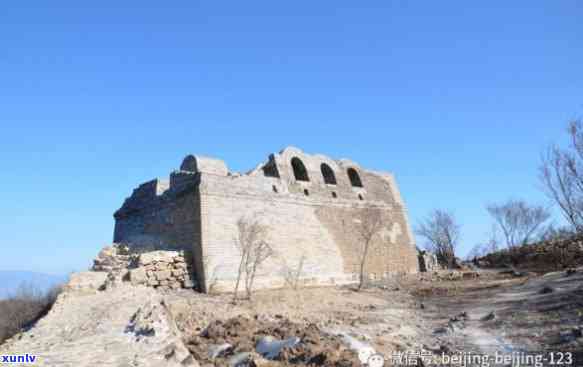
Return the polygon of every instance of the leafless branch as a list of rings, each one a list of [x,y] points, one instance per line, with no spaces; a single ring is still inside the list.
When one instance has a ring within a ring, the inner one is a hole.
[[[460,234],[460,226],[451,212],[437,209],[430,213],[426,219],[418,223],[415,229],[416,233],[426,239],[427,242],[425,246],[427,250],[434,253],[437,257],[439,262],[449,268],[453,268],[455,264],[455,252],[458,245]]]
[[[550,199],[559,207],[563,215],[574,231],[579,231],[583,230],[583,122],[580,120],[575,120],[570,123],[567,130],[569,137],[569,145],[565,148],[560,148],[556,146],[551,147],[543,154],[539,170],[539,177],[545,192]]]
[[[359,261],[359,283],[358,290],[362,289],[365,280],[367,260],[374,242],[373,239],[377,235],[385,228],[386,224],[383,218],[382,212],[379,208],[368,207],[366,208],[354,208],[358,214],[355,223],[355,231],[360,240],[358,251]]]
[[[249,300],[252,295],[254,282],[257,272],[265,261],[269,258],[274,255],[274,251],[270,245],[265,240],[268,228],[255,219],[245,218],[238,219],[237,226],[238,231],[235,239],[235,243],[240,253],[241,257],[238,269],[238,273],[234,291],[233,300],[235,302],[238,296],[238,291],[241,280],[243,280],[247,297]]]
[[[536,205],[531,205],[522,200],[510,200],[499,204],[491,204],[487,206],[487,210],[503,233],[508,248],[513,248],[530,243],[533,239],[538,238],[537,231],[541,230],[543,225],[550,217],[550,213],[548,209],[542,206]]]

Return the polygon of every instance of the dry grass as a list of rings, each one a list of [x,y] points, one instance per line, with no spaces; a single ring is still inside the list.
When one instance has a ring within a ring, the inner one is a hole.
[[[0,301],[0,344],[20,331],[29,327],[45,315],[46,315],[54,303],[60,291],[60,287],[54,287],[45,292],[41,292],[37,288],[30,284],[22,284],[17,290],[14,295],[6,299]]]

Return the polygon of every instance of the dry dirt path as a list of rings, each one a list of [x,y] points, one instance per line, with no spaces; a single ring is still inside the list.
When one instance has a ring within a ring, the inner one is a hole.
[[[493,272],[485,272],[481,280],[462,281],[457,284],[453,281],[442,287],[442,294],[422,297],[425,307],[424,315],[430,324],[434,326],[440,344],[452,353],[461,352],[487,355],[493,358],[497,355],[515,358],[543,358],[547,360],[546,365],[550,365],[551,354],[558,358],[559,353],[572,353],[574,366],[583,366],[583,338],[568,337],[573,330],[583,324],[583,273],[580,269],[576,274],[569,276],[564,272],[551,273],[544,276],[506,277],[495,276]],[[476,366],[484,365],[481,361]]]

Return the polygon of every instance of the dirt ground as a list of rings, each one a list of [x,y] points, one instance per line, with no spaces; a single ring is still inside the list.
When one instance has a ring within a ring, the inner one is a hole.
[[[583,366],[583,341],[577,328],[583,325],[583,268],[569,276],[564,271],[545,275],[519,274],[502,270],[481,270],[459,280],[440,280],[435,276],[421,275],[397,279],[357,292],[348,287],[266,291],[258,292],[252,301],[244,300],[233,304],[229,295],[194,295],[190,293],[179,293],[167,296],[167,301],[183,334],[186,346],[202,366],[226,366],[245,353],[253,353],[254,347],[265,335],[280,340],[297,337],[302,341],[298,346],[286,348],[275,361],[265,361],[254,353],[250,365],[359,366],[358,352],[346,343],[345,334],[370,347],[385,357],[385,366],[402,365],[438,365],[444,355],[465,357],[467,366],[537,366],[535,355],[547,359],[539,365],[551,365],[551,353],[556,366],[560,356],[564,365]],[[514,363],[494,363],[496,354],[516,359]],[[211,358],[210,353],[226,343],[230,346]],[[451,362],[440,365],[457,365]]]
[[[296,336],[303,340],[299,350],[289,350],[276,365],[360,366],[356,352],[348,347],[341,336],[346,335],[365,344],[373,346],[376,352],[388,355],[396,350],[421,349],[428,330],[423,324],[418,302],[407,291],[374,287],[358,292],[348,287],[338,288],[308,288],[295,291],[281,290],[258,292],[252,301],[240,301],[234,306],[229,295],[208,296],[202,295],[180,294],[172,296],[168,302],[188,347],[199,361],[221,365],[238,353],[253,351],[253,347],[261,337],[269,335],[281,340]],[[226,356],[212,361],[207,355],[210,347],[229,342],[233,347]]]
[[[140,366],[144,367],[277,366],[319,366],[334,367],[365,366],[361,361],[375,360],[367,367],[394,366],[583,366],[583,267],[574,271],[543,274],[519,273],[512,270],[477,270],[461,272],[425,273],[399,278],[373,285],[358,292],[349,287],[307,288],[296,290],[283,289],[256,292],[252,300],[243,300],[233,303],[230,295],[206,295],[187,290],[160,291],[123,282],[101,291],[99,279],[89,282],[97,273],[90,272],[78,275],[94,286],[72,287],[60,295],[53,309],[33,327],[0,345],[1,354],[31,353],[38,357],[41,366]],[[496,362],[496,356],[515,359]]]
[[[583,339],[580,334],[583,323],[583,269],[579,268],[576,273],[558,272],[541,275],[531,274],[515,274],[511,272],[498,270],[481,271],[480,278],[468,281],[451,282],[440,285],[416,286],[414,292],[419,300],[424,303],[426,311],[424,315],[430,323],[437,326],[441,324],[448,331],[438,335],[438,343],[446,346],[451,350],[480,353],[493,356],[497,353],[516,357],[531,356],[541,356],[547,360],[543,365],[564,365],[583,366]],[[562,358],[564,363],[557,363],[557,358]],[[566,363],[572,359],[573,363]]]

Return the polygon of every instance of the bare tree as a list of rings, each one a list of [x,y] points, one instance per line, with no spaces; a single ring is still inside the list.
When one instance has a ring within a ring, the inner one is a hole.
[[[254,282],[257,272],[265,261],[275,253],[272,248],[265,240],[268,228],[255,219],[251,219],[242,217],[237,222],[238,233],[235,239],[235,243],[240,252],[241,257],[238,269],[238,273],[233,296],[233,303],[237,300],[240,283],[243,279],[247,298],[251,300]]]
[[[460,226],[457,222],[452,212],[437,209],[431,212],[425,220],[419,222],[414,231],[427,240],[425,247],[428,251],[432,252],[436,255],[439,262],[449,268],[453,268],[455,264],[455,252],[458,245],[460,234]]]
[[[548,209],[542,206],[536,205],[531,205],[522,200],[510,200],[499,204],[491,204],[487,206],[487,210],[501,230],[504,236],[508,248],[513,248],[524,245],[529,243],[539,235],[539,231],[543,225],[550,217],[550,213]]]
[[[358,291],[364,286],[366,270],[366,266],[370,252],[374,242],[374,237],[385,228],[386,224],[383,220],[382,210],[374,207],[356,208],[358,214],[355,223],[355,231],[360,240],[358,249],[359,271],[359,280]]]
[[[468,253],[465,258],[468,261],[470,261],[483,256],[487,254],[486,246],[483,244],[475,244]]]
[[[574,231],[579,231],[583,230],[583,123],[580,119],[571,122],[568,126],[569,144],[566,148],[561,148],[554,146],[549,148],[542,158],[540,168],[540,180],[547,195],[560,209],[563,215]]]
[[[497,224],[493,224],[488,236],[487,240],[483,243],[478,244],[474,246],[466,256],[466,260],[471,260],[491,254],[497,252],[500,248],[499,232]]]
[[[282,272],[284,280],[287,286],[289,286],[293,290],[298,290],[301,283],[300,283],[303,272],[304,264],[306,259],[306,255],[302,255],[299,259],[297,264],[294,268],[290,266],[284,261]]]

